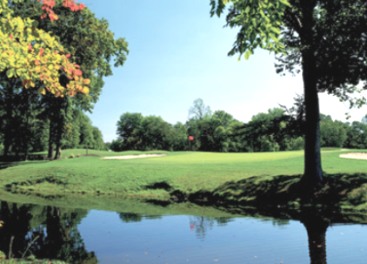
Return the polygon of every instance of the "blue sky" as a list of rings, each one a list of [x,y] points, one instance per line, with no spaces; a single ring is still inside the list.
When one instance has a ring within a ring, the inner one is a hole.
[[[276,74],[274,68],[274,55],[266,51],[259,50],[248,60],[238,58],[238,56],[228,57],[227,53],[235,40],[236,30],[225,27],[224,18],[209,17],[209,0],[82,0],[98,17],[107,19],[116,37],[124,37],[129,44],[130,52],[124,67],[114,69],[114,75],[105,79],[105,85],[101,96],[90,116],[94,125],[102,131],[105,142],[116,138],[116,123],[122,114],[128,112],[137,112],[145,115],[156,115],[173,124],[177,122],[185,122],[188,117],[188,111],[195,99],[200,98],[213,110],[224,110],[243,122],[249,121],[253,115],[281,105],[291,106],[296,94],[302,94],[302,76],[290,76],[282,77]],[[339,103],[337,99],[330,96],[321,95],[321,112],[343,121],[348,110],[347,104]],[[367,112],[367,107],[362,109],[350,111],[351,119],[360,121]]]

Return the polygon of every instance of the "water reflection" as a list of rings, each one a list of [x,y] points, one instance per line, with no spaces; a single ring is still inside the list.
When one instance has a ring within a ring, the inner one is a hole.
[[[321,216],[318,212],[310,211],[306,214],[305,212],[302,216],[301,221],[304,225],[307,232],[308,238],[309,252],[311,264],[327,264],[326,247],[326,232],[331,220]]]
[[[87,252],[82,238],[76,226],[88,213],[84,210],[68,210],[52,207],[46,207],[30,205],[19,205],[5,202],[1,202],[1,206],[0,217],[4,224],[0,231],[0,250],[7,255],[8,258],[23,258],[32,255],[39,259],[57,259],[72,263],[97,263],[97,259],[93,252]]]
[[[189,219],[190,231],[195,231],[197,238],[202,239],[204,239],[208,231],[212,229],[214,225],[223,226],[230,222],[232,220],[229,218],[211,218],[199,216],[190,216]]]
[[[269,219],[187,216],[166,216],[154,215],[148,216],[135,213],[120,213],[57,208],[48,206],[24,205],[1,202],[0,220],[4,221],[4,226],[0,228],[0,251],[4,252],[8,258],[20,258],[32,255],[39,259],[57,259],[72,263],[200,263],[298,263],[327,264],[327,256],[330,263],[344,263],[337,251],[345,246],[350,263],[363,263],[367,256],[367,248],[361,246],[359,255],[347,251],[358,245],[366,245],[366,241],[356,240],[351,236],[351,247],[346,247],[338,236],[330,219],[321,215],[318,211],[308,210],[298,216],[299,221],[287,219]],[[326,245],[327,232],[330,228],[335,233],[328,243],[333,245],[329,251]],[[352,226],[341,226],[346,233]],[[339,244],[336,248],[335,241]]]
[[[133,222],[140,222],[144,220],[142,219],[159,219],[162,217],[160,216],[142,215],[134,213],[129,213],[123,212],[125,213],[119,213],[119,216],[122,221],[126,223]]]

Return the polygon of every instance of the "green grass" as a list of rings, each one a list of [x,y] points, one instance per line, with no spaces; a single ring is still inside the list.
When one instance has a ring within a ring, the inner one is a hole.
[[[49,199],[55,199],[67,195],[86,195],[90,196],[103,195],[144,199],[168,200],[170,196],[170,191],[178,190],[184,193],[194,193],[200,191],[212,192],[229,182],[234,182],[243,180],[253,176],[257,176],[259,182],[274,176],[283,175],[300,175],[303,171],[303,151],[296,151],[269,153],[220,153],[152,151],[147,153],[156,153],[165,154],[165,157],[127,160],[102,160],[103,156],[135,155],[143,152],[131,151],[118,153],[105,151],[88,151],[89,156],[83,156],[87,150],[66,150],[62,152],[65,158],[57,161],[25,162],[0,170],[0,190],[6,190],[18,193],[37,195]],[[342,159],[338,156],[346,150],[334,149],[327,149],[322,152],[323,170],[328,174],[347,174],[366,173],[367,161],[361,160]],[[355,196],[360,195],[355,191]]]
[[[207,153],[193,152],[167,152],[165,157],[129,160],[102,160],[102,156],[139,154],[139,152],[130,152],[118,153],[93,151],[91,156],[48,162],[28,162],[0,171],[0,186],[14,183],[20,188],[37,191],[46,194],[55,194],[67,192],[74,192],[135,195],[137,193],[148,197],[153,190],[147,190],[145,186],[158,182],[166,182],[173,187],[185,191],[196,191],[202,189],[211,190],[225,182],[256,175],[260,176],[286,174],[299,174],[302,170],[302,152],[295,152],[244,154]],[[73,153],[79,153],[78,150],[64,151],[64,156],[69,156]],[[53,180],[36,183],[40,179],[48,178]]]

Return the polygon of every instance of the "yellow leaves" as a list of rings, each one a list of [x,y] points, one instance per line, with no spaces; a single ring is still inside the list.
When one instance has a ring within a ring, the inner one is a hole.
[[[89,94],[89,89],[90,79],[83,79],[83,73],[79,66],[70,61],[70,55],[65,53],[63,46],[52,36],[48,33],[35,27],[34,21],[30,19],[23,19],[19,17],[13,17],[11,11],[7,6],[8,0],[0,0],[0,11],[1,15],[0,28],[0,72],[5,71],[8,78],[19,78],[23,85],[26,89],[30,88],[41,87],[38,91],[43,95],[48,92],[61,97],[67,94],[72,96],[78,93]],[[69,81],[66,85],[59,82],[60,74],[65,75]]]
[[[24,31],[25,26],[24,21],[19,17],[15,17],[17,18],[14,18],[12,22],[14,23],[13,26],[18,33],[20,33]]]
[[[46,89],[42,88],[38,90],[39,93],[43,95],[47,94],[46,93]]]
[[[33,88],[35,87],[35,83],[31,80],[24,80],[22,83],[23,87],[27,89],[29,88]]]
[[[85,86],[84,88],[83,86],[82,93],[86,94],[89,94],[89,88]]]

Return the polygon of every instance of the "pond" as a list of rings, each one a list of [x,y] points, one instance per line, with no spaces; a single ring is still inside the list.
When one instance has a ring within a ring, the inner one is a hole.
[[[190,213],[175,215],[162,213],[155,215],[146,215],[134,212],[116,212],[96,210],[57,208],[57,207],[11,203],[3,201],[1,205],[0,218],[4,223],[0,230],[0,250],[9,256],[18,258],[32,254],[38,258],[58,259],[73,263],[366,263],[367,255],[367,226],[359,224],[328,224],[318,221],[308,221],[284,220],[269,218],[258,218],[242,216],[204,216]]]

